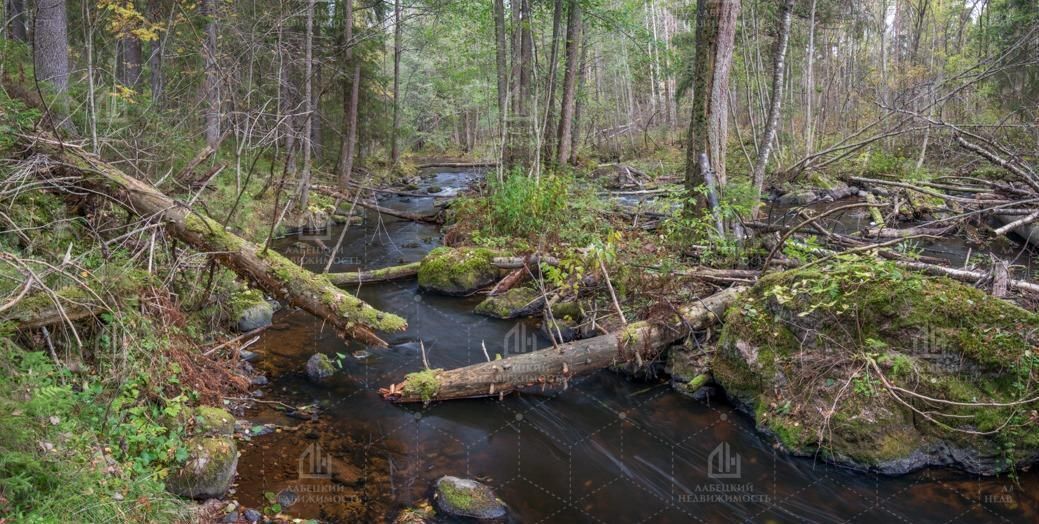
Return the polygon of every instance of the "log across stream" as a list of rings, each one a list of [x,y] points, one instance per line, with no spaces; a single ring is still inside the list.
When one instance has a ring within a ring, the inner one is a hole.
[[[299,420],[260,402],[246,416],[253,424],[270,423],[299,428],[254,438],[241,446],[237,497],[251,508],[267,506],[264,494],[292,490],[301,494],[321,494],[283,509],[293,516],[351,522],[390,521],[400,508],[426,498],[432,481],[444,474],[485,480],[509,506],[512,522],[639,522],[654,514],[648,522],[840,522],[842,515],[860,515],[859,522],[926,521],[935,506],[965,522],[993,521],[1032,522],[1039,520],[1039,477],[1023,471],[1018,480],[973,478],[936,469],[899,477],[877,477],[779,453],[751,427],[750,420],[723,401],[698,402],[674,392],[666,379],[636,380],[605,369],[571,377],[566,388],[534,388],[517,395],[445,402],[398,404],[385,401],[377,391],[423,367],[420,344],[424,345],[431,368],[449,370],[486,362],[482,346],[493,356],[551,347],[532,320],[496,320],[471,313],[481,297],[456,298],[420,293],[414,279],[352,285],[348,289],[373,307],[408,318],[408,330],[386,334],[387,350],[340,340],[317,319],[303,312],[282,311],[259,343],[249,348],[262,355],[256,364],[270,378],[262,400],[294,405],[317,404],[321,413],[317,422]],[[389,267],[417,261],[440,243],[437,226],[387,217],[350,228],[334,273]],[[317,351],[342,362],[342,370],[321,385],[308,382],[301,370],[306,360]],[[338,467],[335,478],[300,478],[301,457],[316,446]],[[429,173],[423,184],[457,188],[476,176],[473,172],[439,169]],[[423,214],[432,208],[432,199],[390,197],[380,200],[379,205]],[[305,257],[318,270],[324,265],[317,245],[306,253],[291,237],[278,246],[292,260]],[[724,453],[740,470],[720,471],[715,461]]]

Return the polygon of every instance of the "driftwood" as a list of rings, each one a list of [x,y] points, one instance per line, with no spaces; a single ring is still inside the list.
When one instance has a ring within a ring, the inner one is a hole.
[[[306,270],[284,257],[226,231],[220,223],[170,198],[147,183],[132,177],[81,149],[46,138],[36,137],[34,149],[61,164],[59,169],[81,176],[83,184],[93,190],[110,196],[132,212],[147,219],[161,221],[169,234],[199,250],[208,253],[243,278],[247,278],[270,295],[309,312],[329,322],[341,335],[359,339],[373,345],[387,345],[372,330],[396,331],[406,329],[407,323],[403,318],[377,310],[352,295],[337,288],[324,277]]]
[[[417,276],[420,262],[414,262],[412,263],[378,269],[353,272],[329,273],[325,275],[329,281],[338,286],[351,285],[399,280]]]
[[[437,215],[422,215],[388,208],[381,206],[374,202],[357,199],[357,205],[378,213],[412,221],[430,223],[442,223]],[[310,188],[318,192],[350,202],[354,200],[352,196],[344,193],[332,187],[320,185],[315,185]]]
[[[446,371],[430,370],[422,373],[433,373],[435,380],[435,392],[426,388],[408,387],[408,380],[380,390],[384,398],[398,402],[421,402],[504,395],[526,387],[557,385],[564,387],[573,376],[598,370],[611,365],[652,360],[664,347],[720,320],[726,308],[731,306],[746,287],[732,287],[679,310],[677,315],[664,323],[638,322],[629,325],[621,331],[510,357]]]

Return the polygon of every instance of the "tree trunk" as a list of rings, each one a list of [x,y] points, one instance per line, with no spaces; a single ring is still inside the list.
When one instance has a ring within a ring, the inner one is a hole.
[[[398,331],[406,328],[406,321],[398,316],[376,310],[364,302],[332,285],[326,278],[302,268],[284,257],[226,231],[219,223],[166,196],[147,183],[129,176],[118,169],[74,147],[62,146],[55,140],[41,137],[32,143],[38,152],[48,155],[56,161],[55,168],[83,178],[83,183],[92,189],[110,196],[137,215],[161,221],[170,235],[202,252],[209,253],[238,275],[251,281],[270,295],[309,312],[325,320],[337,329],[338,333],[376,345],[387,345],[370,330]]]
[[[571,150],[570,155],[573,162],[576,163],[577,157],[581,142],[581,125],[585,101],[585,97],[584,93],[588,68],[588,45],[581,45],[581,57],[574,103],[575,108],[571,134],[572,134]]]
[[[572,157],[571,153],[573,124],[575,110],[576,90],[580,55],[581,21],[580,3],[576,0],[571,0],[569,7],[566,49],[566,59],[559,126],[557,136],[557,164],[564,165],[570,163]]]
[[[506,132],[506,118],[508,111],[507,105],[508,95],[508,82],[509,74],[506,53],[506,45],[505,14],[503,0],[494,0],[493,4],[495,29],[496,47],[497,85],[499,138],[504,139]]]
[[[50,82],[59,93],[65,93],[68,88],[69,63],[68,54],[66,0],[38,0],[33,25],[33,45],[34,67],[37,79],[42,82]]]
[[[206,18],[203,43],[203,51],[205,66],[205,75],[203,89],[203,94],[205,101],[205,137],[208,145],[215,147],[221,134],[221,109],[219,83],[216,55],[217,50],[216,0],[201,0],[201,14]]]
[[[8,33],[11,39],[22,42],[27,42],[27,36],[24,0],[9,0],[7,17],[9,21],[8,29]]]
[[[699,196],[695,189],[704,183],[704,174],[701,170],[700,155],[706,155],[710,166],[714,171],[720,187],[726,183],[725,158],[727,134],[727,106],[726,102],[735,30],[740,7],[739,0],[698,0],[697,5],[696,55],[693,76],[693,101],[687,148],[686,169],[686,186],[691,195]]]
[[[757,194],[761,194],[764,187],[765,172],[777,130],[783,93],[786,50],[788,46],[794,0],[785,0],[780,13],[780,25],[774,59],[772,85],[772,97],[768,117],[757,158],[752,173],[752,178]]]
[[[812,0],[810,9],[809,32],[808,46],[806,60],[805,85],[806,94],[805,103],[805,154],[810,155],[814,148],[814,123],[813,119],[814,79],[815,34],[816,24],[816,0]],[[789,23],[786,22],[787,30],[789,33]]]
[[[680,316],[663,323],[637,322],[629,325],[622,331],[505,358],[446,371],[434,370],[435,389],[409,387],[408,379],[387,389],[380,390],[384,398],[399,402],[421,402],[504,395],[529,386],[545,387],[559,385],[565,388],[571,377],[612,366],[636,362],[640,364],[653,359],[668,345],[689,335],[692,331],[701,330],[719,321],[726,310],[746,288],[733,287],[706,298],[690,306],[678,309]]]
[[[312,157],[313,151],[311,146],[313,123],[312,105],[313,101],[313,24],[315,6],[315,0],[308,0],[306,13],[304,94],[304,127],[302,148],[303,152],[303,169],[299,189],[299,211],[306,211],[309,201],[309,194],[312,166]]]
[[[352,285],[399,280],[413,277],[417,275],[421,262],[415,262],[407,264],[379,269],[354,272],[330,273],[326,275],[329,281],[339,286]]]
[[[558,55],[562,13],[563,9],[563,0],[555,0],[554,4],[549,69],[545,102],[545,115],[541,130],[543,157],[547,160],[553,158],[553,142],[550,138],[550,134],[554,129],[553,123],[555,119],[554,104],[558,63]]]
[[[150,49],[149,60],[151,95],[153,103],[156,107],[161,107],[163,96],[164,82],[162,62],[163,47],[165,36],[152,40]],[[153,22],[157,22],[160,18],[161,10],[161,4],[160,0],[149,0],[148,7],[150,17]]]
[[[142,67],[142,45],[140,39],[131,34],[121,38],[118,44],[119,54],[119,83],[131,89],[136,89],[139,85],[141,77]]]
[[[353,47],[353,31],[354,17],[352,1],[348,1],[344,6],[344,30],[343,34],[345,50],[345,59],[347,64],[352,66],[352,72],[349,84],[345,82],[343,86],[344,102],[343,136],[341,146],[339,164],[339,184],[342,189],[347,190],[352,175],[354,155],[356,144],[356,132],[357,114],[361,73],[360,60],[354,58]]]
[[[400,80],[400,67],[402,47],[401,5],[400,0],[394,0],[394,41],[393,64],[393,114],[391,138],[391,161],[392,165],[396,165],[399,160],[399,124],[400,102],[399,98]]]

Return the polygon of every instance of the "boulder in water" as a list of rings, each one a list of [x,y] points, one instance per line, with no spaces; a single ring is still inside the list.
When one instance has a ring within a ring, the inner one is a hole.
[[[332,376],[337,370],[327,355],[320,353],[314,353],[308,360],[305,367],[307,378],[313,382],[320,382]]]
[[[434,249],[422,260],[417,276],[419,287],[424,290],[452,296],[461,296],[468,295],[494,282],[499,277],[499,269],[492,264],[495,252],[481,248],[457,248],[439,247]]]
[[[489,487],[477,481],[450,476],[444,476],[436,481],[434,498],[437,508],[442,512],[453,517],[465,517],[483,520],[496,520],[504,518],[507,512],[506,506],[500,501]]]
[[[925,277],[873,259],[855,258],[764,276],[727,315],[721,339],[711,365],[713,376],[731,399],[753,414],[758,429],[774,437],[785,448],[796,455],[819,456],[836,463],[891,474],[903,474],[926,466],[953,466],[977,474],[993,474],[1025,466],[1039,459],[1039,428],[1035,416],[1039,402],[1020,402],[1037,396],[1034,375],[1039,365],[1034,351],[1039,339],[1039,316],[951,279]]]
[[[530,288],[521,287],[512,289],[500,295],[488,297],[474,308],[474,313],[501,319],[510,319],[532,315],[544,308],[544,297],[538,292]]]

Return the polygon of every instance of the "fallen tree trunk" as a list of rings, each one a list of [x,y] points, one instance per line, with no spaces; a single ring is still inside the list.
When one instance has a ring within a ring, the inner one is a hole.
[[[304,269],[276,252],[264,248],[226,231],[220,223],[196,212],[167,196],[145,182],[132,177],[78,148],[39,136],[34,143],[35,150],[62,164],[60,168],[82,177],[84,185],[111,197],[139,216],[162,221],[171,235],[199,250],[210,254],[241,277],[246,278],[272,296],[309,312],[333,325],[341,336],[349,336],[373,345],[387,345],[372,330],[396,331],[406,329],[407,323],[403,318],[374,309],[366,303],[336,287],[324,277]]]
[[[384,282],[409,278],[416,276],[421,262],[414,262],[407,264],[377,269],[353,272],[330,273],[325,275],[329,281],[338,286],[353,285],[364,283]]]
[[[532,255],[527,257],[494,257],[492,261],[493,265],[501,269],[516,269],[524,267],[528,265],[536,265],[545,264],[551,266],[558,266],[560,262],[558,258],[546,255]]]
[[[398,402],[421,402],[504,395],[529,386],[566,385],[571,377],[604,368],[611,365],[651,360],[664,347],[720,320],[725,311],[746,288],[734,286],[679,310],[677,315],[663,323],[639,322],[631,324],[621,331],[524,354],[450,370],[430,370],[409,374],[403,382],[379,390],[384,398]]]
[[[974,284],[992,276],[985,272],[950,268],[943,266],[911,261],[895,261],[895,264],[901,267],[920,271],[934,275],[945,276],[964,282]],[[1024,281],[1020,280],[1006,279],[1005,282],[1006,287],[1034,293],[1039,293],[1039,284]]]
[[[384,207],[373,202],[357,199],[357,205],[378,213],[412,221],[438,224],[441,222],[436,215],[422,215]],[[316,185],[311,187],[312,190],[334,197],[342,199],[347,202],[352,202],[354,197],[346,194],[336,189],[326,186]]]
[[[416,169],[439,168],[478,168],[497,167],[499,162],[493,161],[456,162],[438,162],[434,161],[416,165]]]

